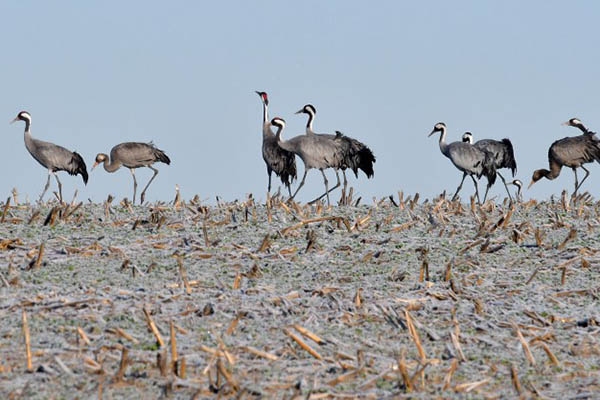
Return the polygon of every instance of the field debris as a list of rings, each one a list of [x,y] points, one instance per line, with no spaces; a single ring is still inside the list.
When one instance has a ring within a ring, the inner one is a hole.
[[[600,391],[600,230],[600,205],[587,194],[548,201],[485,203],[447,201],[443,195],[428,200],[402,193],[362,202],[350,188],[335,206],[286,202],[276,193],[264,205],[251,195],[229,203],[217,198],[215,205],[204,204],[200,197],[184,201],[177,186],[174,200],[139,206],[110,197],[100,204],[77,202],[19,203],[16,191],[0,207],[0,398],[154,398],[261,397],[327,399],[356,397],[525,398],[567,398]]]

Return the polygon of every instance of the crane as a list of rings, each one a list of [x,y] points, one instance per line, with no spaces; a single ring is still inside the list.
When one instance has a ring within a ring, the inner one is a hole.
[[[37,161],[48,170],[48,176],[46,184],[40,198],[40,202],[49,187],[51,175],[55,177],[59,190],[59,199],[62,203],[62,185],[56,173],[59,171],[65,171],[71,175],[81,175],[85,184],[87,184],[88,176],[86,165],[80,154],[71,151],[61,146],[33,138],[31,134],[31,125],[32,119],[30,114],[26,111],[22,111],[12,120],[11,124],[17,121],[25,121],[24,139],[26,148],[33,157]]]
[[[306,130],[306,136],[314,135],[334,140],[339,147],[342,155],[339,165],[333,167],[336,173],[337,183],[330,191],[335,189],[340,186],[340,181],[338,173],[338,169],[342,170],[344,181],[343,191],[346,192],[347,184],[347,179],[345,171],[348,167],[355,173],[355,177],[358,178],[358,169],[362,170],[368,178],[374,177],[374,170],[373,165],[376,161],[374,154],[365,144],[353,138],[347,136],[337,130],[335,135],[329,134],[317,134],[313,129],[313,124],[316,113],[315,107],[311,104],[306,104],[303,108],[296,112],[297,115],[303,113],[308,115]],[[326,195],[324,194],[317,200]]]
[[[151,169],[154,173],[144,188],[140,196],[140,204],[144,203],[145,192],[158,173],[158,170],[151,166],[156,162],[162,162],[168,165],[170,164],[170,159],[163,151],[155,147],[153,143],[129,142],[125,142],[112,147],[110,154],[110,160],[107,154],[101,153],[97,154],[92,170],[102,162],[105,170],[110,173],[117,171],[122,165],[130,169],[134,182],[133,205],[135,203],[137,183],[134,171],[136,168],[147,167]]]
[[[559,176],[563,166],[569,167],[573,170],[575,177],[575,189],[572,196],[576,196],[577,192],[590,173],[584,166],[584,164],[596,161],[600,162],[600,144],[597,137],[592,134],[584,134],[576,136],[564,138],[556,141],[549,147],[548,154],[549,170],[545,169],[539,169],[534,172],[529,187],[544,177],[549,180],[553,180]],[[585,171],[585,175],[581,182],[578,183],[577,168],[581,168]]]
[[[513,179],[517,170],[517,166],[513,148],[511,141],[509,139],[505,138],[500,141],[489,139],[483,139],[473,143],[473,136],[471,132],[465,132],[462,137],[463,142],[471,144],[481,150],[487,151],[493,155],[497,175],[500,177],[505,187],[511,201],[513,200],[505,179],[498,170],[503,168],[507,168],[511,170]],[[490,186],[487,186],[484,198],[484,202],[486,201],[487,195]]]
[[[291,196],[291,182],[297,178],[297,174],[295,158],[294,154],[285,150],[278,146],[275,135],[271,129],[271,124],[268,115],[268,105],[269,101],[267,92],[255,91],[260,96],[263,106],[263,125],[262,129],[263,133],[262,154],[267,168],[268,180],[268,191],[270,194],[271,188],[271,178],[272,172],[279,176],[283,184],[287,187],[290,198]]]
[[[271,120],[271,124],[277,128],[276,138],[280,147],[297,155],[302,159],[305,169],[302,180],[291,198],[292,200],[304,184],[307,174],[310,169],[319,169],[323,176],[325,188],[325,195],[327,198],[328,204],[330,204],[329,196],[328,181],[326,176],[324,170],[328,168],[334,168],[339,165],[342,154],[339,147],[334,140],[316,135],[300,135],[292,138],[286,141],[282,139],[282,132],[285,127],[285,120],[277,117]],[[311,202],[319,200],[322,196]]]
[[[478,186],[474,176],[478,178],[485,175],[488,181],[488,187],[494,183],[496,178],[496,171],[493,156],[488,152],[477,148],[467,143],[461,142],[453,142],[449,144],[445,142],[447,130],[445,123],[441,122],[436,124],[431,132],[428,136],[430,137],[437,132],[440,132],[439,146],[442,153],[453,162],[456,168],[463,172],[463,177],[452,199],[454,201],[458,196],[460,190],[467,175],[473,180],[478,201],[480,204],[480,199],[478,191]]]

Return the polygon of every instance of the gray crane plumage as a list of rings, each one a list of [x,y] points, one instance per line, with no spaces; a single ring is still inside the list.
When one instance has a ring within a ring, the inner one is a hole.
[[[158,170],[151,166],[156,162],[161,162],[170,165],[170,158],[161,150],[155,147],[153,143],[129,142],[125,142],[112,147],[110,154],[110,159],[105,153],[99,153],[96,157],[92,170],[102,162],[105,170],[110,173],[114,172],[122,166],[129,168],[133,178],[134,183],[133,204],[135,203],[137,183],[134,171],[136,168],[147,167],[151,169],[154,173],[144,188],[140,196],[140,204],[144,203],[145,193],[151,183],[158,174]]]
[[[595,161],[600,162],[600,143],[594,134],[587,134],[585,133],[577,136],[560,139],[552,143],[548,151],[549,170],[545,169],[539,169],[534,172],[529,187],[544,177],[545,179],[552,180],[558,177],[563,166],[569,167],[573,170],[575,177],[575,188],[573,196],[576,196],[577,192],[590,173],[583,165]],[[577,168],[582,168],[586,173],[582,181],[578,183]]]
[[[478,178],[485,175],[488,181],[488,186],[490,186],[495,182],[496,176],[496,171],[493,156],[487,151],[478,149],[470,144],[462,142],[453,142],[449,144],[446,143],[446,125],[440,122],[435,125],[429,136],[431,136],[437,132],[440,132],[439,146],[441,151],[459,170],[463,172],[463,177],[452,199],[456,199],[465,179],[467,175],[470,176],[474,184],[478,201],[480,202],[477,183],[475,176]]]
[[[325,190],[325,195],[329,204],[330,202],[329,197],[328,180],[323,170],[330,168],[335,168],[339,163],[342,156],[340,149],[332,139],[315,135],[300,135],[284,141],[282,137],[282,132],[285,127],[285,121],[280,118],[273,118],[271,124],[277,128],[276,138],[280,147],[297,155],[302,159],[305,169],[303,177],[295,192],[291,197],[292,200],[304,184],[308,171],[313,168],[321,171],[324,180]],[[319,200],[320,197],[312,201]]]
[[[272,172],[279,176],[283,184],[287,187],[290,198],[291,196],[291,184],[297,177],[297,171],[294,153],[289,152],[281,148],[277,143],[277,139],[271,129],[271,123],[268,116],[268,105],[269,101],[267,93],[255,91],[260,96],[263,106],[263,131],[262,154],[267,168],[268,180],[268,191],[270,194],[271,188],[271,178]]]
[[[473,143],[473,136],[471,132],[465,132],[462,137],[462,141],[470,144],[481,150],[487,151],[493,155],[497,175],[500,177],[503,183],[511,201],[512,201],[512,196],[509,190],[505,179],[498,170],[503,168],[507,168],[511,170],[513,179],[517,170],[517,165],[512,144],[508,138],[505,138],[500,141],[489,139],[483,139]],[[487,186],[484,198],[485,203],[487,196],[490,186]]]
[[[25,122],[25,126],[24,139],[26,148],[36,161],[48,170],[48,176],[46,184],[40,198],[40,202],[49,187],[51,174],[55,176],[59,190],[59,198],[62,203],[62,185],[56,173],[59,171],[65,171],[71,175],[81,174],[84,184],[87,184],[88,178],[87,168],[83,159],[77,152],[73,152],[61,146],[52,143],[39,140],[32,137],[30,129],[31,127],[31,116],[27,111],[22,111],[13,119],[13,123],[20,120]]]
[[[337,184],[328,191],[332,191],[341,185],[338,170],[341,169],[344,177],[344,186],[343,191],[346,192],[347,184],[347,178],[345,172],[348,168],[352,170],[358,179],[358,171],[362,170],[368,178],[374,177],[374,172],[373,165],[376,161],[374,154],[365,144],[338,131],[333,135],[316,133],[313,128],[313,124],[316,113],[315,107],[311,104],[307,104],[303,108],[296,112],[296,114],[304,113],[308,115],[306,130],[306,136],[315,136],[331,140],[333,140],[338,150],[339,159],[336,159],[333,167],[335,171],[337,180]],[[326,193],[315,200],[321,199]]]

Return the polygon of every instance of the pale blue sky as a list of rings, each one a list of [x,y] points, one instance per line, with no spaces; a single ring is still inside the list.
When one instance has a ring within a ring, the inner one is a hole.
[[[91,169],[96,152],[109,152],[112,146],[124,141],[153,141],[171,157],[172,165],[157,164],[160,173],[148,192],[147,200],[172,199],[176,182],[186,199],[197,194],[212,201],[216,194],[229,201],[251,193],[264,200],[267,178],[261,154],[261,105],[255,89],[269,92],[271,117],[280,116],[287,120],[286,138],[304,132],[305,117],[292,114],[308,102],[317,106],[316,130],[321,133],[339,130],[368,144],[377,156],[374,179],[349,179],[363,198],[380,197],[402,190],[428,197],[457,188],[461,175],[439,151],[436,138],[426,138],[435,123],[442,120],[448,127],[450,140],[458,140],[466,129],[477,138],[510,138],[515,146],[520,178],[527,185],[535,168],[547,168],[547,148],[555,140],[578,132],[559,124],[576,115],[591,129],[600,131],[599,34],[600,3],[591,1],[425,1],[421,2],[309,1],[296,2],[266,1],[205,2],[191,1],[58,1],[5,1],[0,4],[0,39],[3,55],[0,121],[4,121],[1,194],[4,199],[15,185],[22,194],[36,200],[45,183],[47,173],[27,152],[23,143],[23,124],[8,124],[21,109],[33,114],[32,135],[80,152]],[[80,179],[60,173],[67,199],[77,187],[80,199],[102,200],[109,194],[131,198],[132,180],[126,168],[109,175],[100,168],[93,171],[86,188]],[[525,194],[539,199],[573,186],[573,173],[566,168],[556,181],[542,180]],[[312,170],[298,199],[308,201],[322,192],[322,177]],[[597,197],[600,193],[600,167],[590,164],[591,175],[583,187]],[[137,170],[140,186],[148,180],[152,171]],[[463,200],[474,191],[468,181],[463,188]],[[505,194],[499,183],[491,190],[492,196]]]

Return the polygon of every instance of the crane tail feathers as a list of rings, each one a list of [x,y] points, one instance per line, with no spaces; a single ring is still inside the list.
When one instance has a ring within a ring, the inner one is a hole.
[[[154,154],[157,160],[157,161],[170,165],[171,160],[170,159],[162,150],[158,149],[154,149]]]
[[[510,169],[513,177],[514,177],[517,171],[517,165],[516,160],[514,154],[514,150],[511,142],[508,138],[504,138],[501,142],[505,145],[506,152],[504,153],[504,157],[503,164],[505,167]]]
[[[87,167],[81,155],[76,152],[73,152],[73,156],[71,162],[72,166],[71,170],[67,171],[72,175],[80,174],[82,177],[84,182],[87,186],[88,178]]]
[[[374,175],[374,171],[373,164],[377,161],[373,153],[369,148],[365,146],[360,150],[358,154],[358,158],[359,162],[358,167],[360,169],[365,173],[368,178],[372,178]],[[355,169],[355,175],[357,175],[357,171]]]

